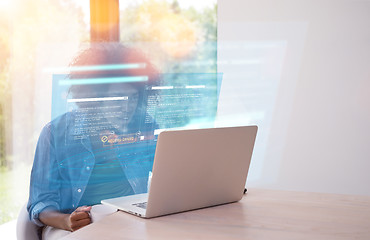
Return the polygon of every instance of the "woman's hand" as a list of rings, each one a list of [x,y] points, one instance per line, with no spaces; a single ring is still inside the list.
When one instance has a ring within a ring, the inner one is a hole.
[[[91,206],[80,206],[82,207],[78,207],[75,211],[71,213],[67,219],[67,222],[68,230],[73,232],[91,223],[91,220],[89,212],[91,210]]]
[[[63,229],[69,231],[75,231],[91,223],[91,219],[89,213],[90,209],[91,211],[91,206],[80,206],[82,207],[78,207],[75,211],[70,214],[66,214],[53,210],[46,210],[40,213],[39,217],[40,221],[44,223],[46,225],[51,226],[55,228]]]

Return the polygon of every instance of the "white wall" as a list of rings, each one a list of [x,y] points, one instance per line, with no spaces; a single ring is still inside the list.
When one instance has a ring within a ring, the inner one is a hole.
[[[218,125],[231,125],[256,124],[260,126],[256,146],[246,186],[279,189],[366,195],[370,195],[370,28],[370,0],[324,0],[320,1],[304,0],[261,0],[257,1],[243,0],[218,0],[219,71],[224,73],[219,106]],[[238,64],[231,61],[243,58],[247,61]]]

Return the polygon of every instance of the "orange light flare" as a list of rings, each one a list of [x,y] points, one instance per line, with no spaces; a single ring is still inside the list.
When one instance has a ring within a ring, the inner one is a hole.
[[[108,0],[104,1],[98,0],[93,0],[95,1],[90,1],[90,11],[91,9],[90,21],[92,30],[98,35],[103,34],[103,35],[109,33],[111,30],[116,28],[116,25],[119,21],[119,11],[115,9],[119,9],[119,1],[117,0]]]

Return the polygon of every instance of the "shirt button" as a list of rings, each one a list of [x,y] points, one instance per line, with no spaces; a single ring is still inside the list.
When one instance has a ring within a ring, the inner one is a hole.
[[[73,205],[72,203],[72,207],[75,207],[74,203]]]
[[[90,167],[88,166],[87,165],[86,170],[90,170]]]
[[[81,189],[76,190],[80,193],[81,191]]]

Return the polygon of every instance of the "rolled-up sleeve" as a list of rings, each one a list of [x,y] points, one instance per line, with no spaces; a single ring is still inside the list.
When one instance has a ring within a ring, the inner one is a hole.
[[[45,225],[39,220],[39,214],[47,208],[50,209],[60,210],[60,188],[59,173],[55,148],[55,145],[53,139],[52,127],[50,123],[44,127],[40,135],[37,145],[33,165],[31,174],[29,198],[27,208],[29,214],[30,220],[39,226]]]

